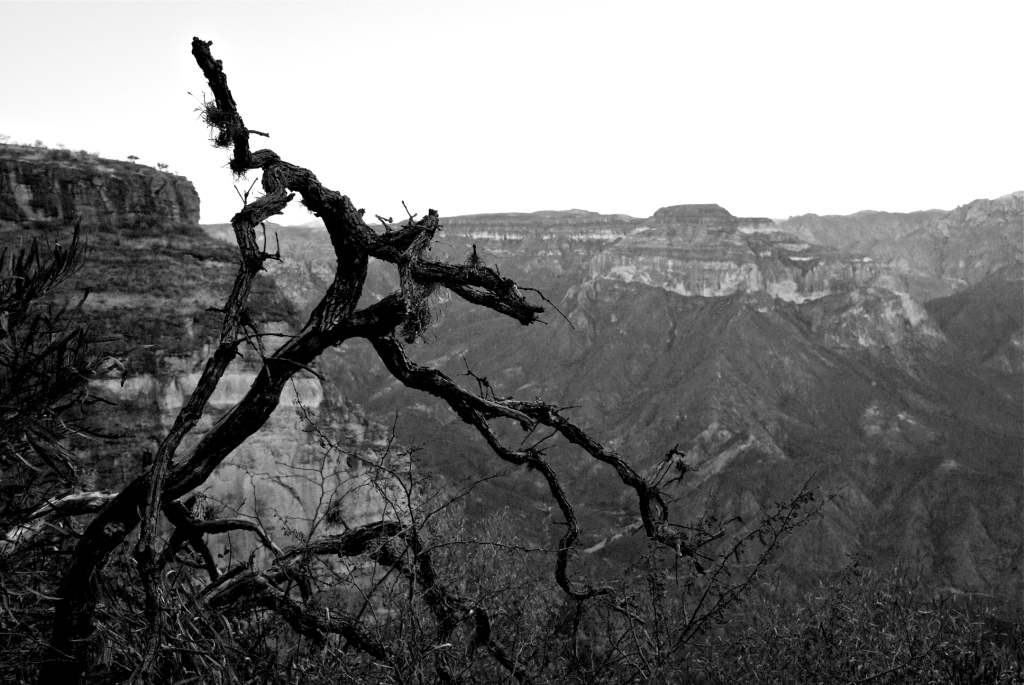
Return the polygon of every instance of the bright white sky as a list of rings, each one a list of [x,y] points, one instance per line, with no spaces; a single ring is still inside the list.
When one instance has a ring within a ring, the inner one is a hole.
[[[0,131],[21,142],[58,143],[119,159],[134,153],[150,166],[162,161],[193,181],[202,198],[202,222],[225,222],[240,207],[222,151],[211,149],[195,110],[207,87],[189,52],[192,35],[213,41],[247,125],[273,136],[253,141],[313,170],[325,184],[348,195],[370,215],[401,216],[403,199],[415,213],[434,207],[443,214],[578,208],[645,217],[665,205],[715,202],[739,216],[784,217],[808,212],[844,214],[866,209],[897,211],[947,207],[1024,188],[1024,50],[1021,45],[1024,2],[698,2],[646,3],[634,2],[356,2],[198,3],[0,2]],[[297,206],[280,221],[298,224],[313,218]]]

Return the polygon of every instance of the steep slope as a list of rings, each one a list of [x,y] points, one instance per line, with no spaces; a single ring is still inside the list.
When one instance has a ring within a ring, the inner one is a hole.
[[[93,383],[92,392],[102,401],[86,407],[86,425],[95,435],[74,437],[67,447],[82,459],[86,487],[115,490],[142,470],[194,388],[221,331],[220,307],[231,288],[237,268],[237,249],[206,234],[198,225],[198,198],[188,180],[136,164],[71,156],[61,151],[0,146],[0,198],[12,198],[0,223],[0,244],[13,247],[35,238],[50,242],[65,239],[71,223],[80,221],[88,252],[84,267],[57,295],[55,305],[70,304],[70,315],[86,323],[100,353],[114,357],[126,372]],[[357,523],[380,512],[380,499],[365,487],[366,469],[353,455],[382,459],[389,446],[387,433],[334,394],[326,396],[319,379],[305,372],[294,379],[268,423],[227,459],[203,488],[213,510],[258,517],[274,535],[283,535],[288,526],[300,528],[324,514],[334,490],[339,498],[332,520]],[[299,323],[297,311],[272,278],[257,278],[248,309],[253,322],[265,335],[242,347],[242,356],[229,367],[197,428],[182,447],[187,449],[243,396],[260,367],[260,356],[276,348]],[[254,546],[248,539],[218,540],[216,552],[246,555]],[[325,454],[309,420],[315,416],[318,426],[342,448]]]
[[[840,493],[825,517],[786,559],[799,573],[842,566],[850,552],[867,552],[880,560],[921,553],[936,582],[966,590],[1009,593],[1019,591],[1022,433],[1020,388],[963,366],[931,322],[900,309],[901,298],[882,292],[837,296],[834,301],[795,305],[759,294],[709,298],[683,297],[663,290],[606,280],[576,294],[565,310],[576,329],[553,317],[547,327],[527,331],[493,318],[474,320],[452,306],[431,343],[412,351],[413,357],[458,377],[470,367],[497,395],[538,396],[573,409],[569,414],[638,467],[654,474],[668,449],[679,444],[691,473],[671,489],[682,512],[696,517],[710,500],[717,514],[747,518],[792,492],[807,478]],[[340,373],[353,397],[377,417],[398,413],[398,436],[422,447],[421,458],[454,482],[485,477],[503,469],[448,409],[377,374],[368,349],[344,349]],[[551,454],[572,492],[584,499],[585,547],[594,546],[636,526],[636,515],[620,485],[574,453],[554,445]],[[478,511],[504,503],[537,511],[537,526],[557,525],[543,491],[529,473],[478,488]],[[601,554],[616,555],[618,541],[605,546]],[[964,516],[975,522],[969,531],[959,523]]]
[[[1005,268],[1024,262],[1024,192],[1019,191],[992,200],[980,199],[944,213],[934,210],[909,214],[887,214],[875,212],[863,212],[845,217],[805,215],[782,222],[778,228],[821,245],[862,251],[898,275],[903,287],[920,302],[949,295],[967,286],[976,284]]]
[[[950,340],[959,346],[970,359],[1007,373],[1024,373],[1024,265],[1016,264],[1003,268],[981,281],[950,296],[931,300],[925,305],[929,313]]]
[[[781,299],[799,301],[821,297],[834,290],[871,282],[878,273],[871,259],[842,253],[794,239],[790,234],[779,231],[771,220],[737,218],[717,205],[684,205],[660,209],[628,236],[610,246],[591,260],[591,277],[610,278],[660,287],[680,294],[717,297],[734,293],[763,291]]]
[[[197,224],[199,216],[199,198],[190,182],[183,177],[159,171],[146,166],[69,151],[14,145],[0,145],[0,223],[22,224],[33,221],[72,223],[80,218],[85,225],[96,227],[153,224]]]
[[[780,229],[793,234],[808,242],[835,247],[846,252],[870,253],[879,243],[885,243],[912,233],[933,223],[947,214],[947,210],[929,210],[902,214],[867,210],[850,215],[822,215],[808,214],[792,217],[779,224]]]

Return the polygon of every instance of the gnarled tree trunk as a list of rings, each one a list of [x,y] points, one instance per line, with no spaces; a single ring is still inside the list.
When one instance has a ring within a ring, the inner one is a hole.
[[[260,170],[264,195],[233,217],[232,222],[240,254],[239,270],[225,304],[219,346],[208,362],[198,386],[160,446],[152,468],[126,486],[93,520],[78,544],[60,590],[49,657],[40,674],[40,683],[78,684],[90,666],[98,579],[111,555],[143,524],[136,554],[144,580],[156,567],[154,533],[159,512],[205,481],[234,449],[263,425],[278,405],[281,390],[289,378],[315,361],[324,350],[356,336],[368,339],[389,371],[404,384],[442,398],[462,419],[476,428],[500,458],[515,464],[528,464],[542,474],[568,525],[559,545],[555,575],[560,586],[577,601],[608,591],[604,588],[577,588],[567,572],[569,550],[579,534],[574,510],[553,469],[537,449],[513,449],[502,443],[489,424],[494,419],[511,419],[530,431],[539,424],[551,427],[590,456],[612,467],[624,484],[635,490],[645,533],[684,554],[692,552],[686,541],[666,527],[668,511],[656,488],[639,476],[621,457],[603,447],[558,413],[557,409],[540,401],[523,402],[508,398],[487,399],[467,391],[439,371],[411,364],[395,331],[411,344],[429,323],[423,300],[437,287],[445,287],[470,302],[500,312],[526,325],[536,321],[543,308],[527,301],[513,282],[475,259],[464,265],[434,263],[424,254],[441,222],[433,209],[420,219],[379,235],[364,222],[362,213],[346,196],[324,187],[311,171],[285,162],[270,149],[250,150],[250,136],[232,96],[221,62],[211,57],[210,43],[194,38],[191,50],[214,94],[203,115],[214,131],[215,145],[232,149],[231,170],[237,175]],[[241,328],[252,284],[269,255],[259,250],[254,228],[283,209],[297,193],[309,210],[324,221],[338,261],[334,279],[302,330],[267,359],[245,396],[187,453],[177,454],[183,438],[194,428],[219,381],[246,336]],[[346,633],[372,657],[387,660],[386,651],[359,633],[359,626],[338,617],[336,624],[312,619],[264,575],[254,575],[246,581],[254,597],[301,629]],[[370,257],[395,265],[400,273],[402,288],[368,307],[357,311]],[[509,659],[482,627],[480,641],[500,661]],[[433,601],[442,616],[455,600],[437,594]],[[476,617],[480,626],[487,626],[486,614]]]

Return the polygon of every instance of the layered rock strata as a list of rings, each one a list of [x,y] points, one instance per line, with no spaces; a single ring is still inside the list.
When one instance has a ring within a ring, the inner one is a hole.
[[[844,254],[799,240],[778,230],[772,220],[759,218],[737,218],[717,205],[682,205],[659,209],[650,220],[643,222],[629,235],[596,255],[591,262],[592,278],[609,278],[659,287],[683,295],[718,297],[740,292],[764,292],[781,299],[799,302],[870,283],[879,273],[871,258]]]
[[[92,391],[98,400],[87,407],[84,425],[94,434],[73,436],[67,447],[81,459],[85,487],[115,490],[146,468],[159,443],[194,389],[220,334],[222,305],[232,286],[238,259],[237,248],[210,237],[198,227],[199,199],[188,180],[140,165],[45,149],[3,146],[0,150],[0,236],[5,246],[23,244],[35,237],[47,242],[61,241],[78,221],[88,250],[85,265],[57,294],[56,305],[71,304],[70,315],[87,325],[98,354],[111,356],[125,373],[93,382]],[[361,524],[385,511],[387,486],[368,487],[373,470],[367,465],[397,456],[390,449],[388,434],[305,370],[290,382],[269,422],[228,457],[200,490],[207,500],[206,511],[221,516],[246,516],[259,520],[282,545],[289,535]],[[198,425],[179,450],[182,455],[245,395],[263,360],[301,324],[299,313],[271,276],[256,279],[248,307],[254,330],[221,380]],[[226,560],[246,557],[255,547],[250,535],[219,536],[211,545]]]
[[[813,243],[843,249],[855,249],[870,256],[899,278],[902,287],[920,302],[950,295],[966,287],[976,284],[1006,268],[1024,263],[1024,192],[1019,191],[999,198],[976,200],[948,212],[936,210],[906,214],[892,214],[877,212],[862,212],[848,216],[829,216],[803,215],[781,222],[780,229]]]
[[[79,219],[86,226],[117,226],[140,222],[197,225],[199,217],[199,198],[192,184],[184,177],[160,171],[144,165],[100,158],[83,153],[3,144],[0,148],[0,222],[20,223],[34,221],[73,223]]]

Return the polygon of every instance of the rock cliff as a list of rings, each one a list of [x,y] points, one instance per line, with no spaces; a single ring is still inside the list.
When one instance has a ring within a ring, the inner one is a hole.
[[[935,209],[904,214],[868,210],[849,215],[825,215],[808,214],[792,217],[780,223],[780,228],[795,235],[808,242],[835,247],[845,251],[867,253],[878,243],[900,238],[924,227],[947,214],[945,210]]]
[[[3,144],[0,148],[0,222],[19,223],[33,221],[72,223],[78,220],[91,227],[111,227],[143,222],[150,224],[198,224],[199,198],[192,184],[183,177],[159,171],[148,166],[100,158],[70,151]]]
[[[237,248],[206,235],[197,224],[199,199],[188,180],[139,165],[44,149],[0,146],[0,242],[3,246],[23,244],[29,239],[60,240],[78,220],[89,251],[83,268],[57,295],[57,304],[71,303],[72,315],[87,324],[97,351],[120,360],[126,375],[95,381],[91,391],[101,402],[88,406],[85,425],[96,435],[73,437],[68,447],[82,459],[87,488],[116,489],[143,469],[194,387],[220,333],[220,314],[216,311],[231,289],[238,259]],[[280,404],[264,427],[232,453],[202,488],[213,511],[258,518],[282,544],[286,530],[306,534],[314,521],[322,527],[358,524],[382,512],[381,490],[367,487],[370,461],[394,457],[385,432],[310,373],[302,372],[286,388]],[[297,310],[270,276],[257,278],[249,304],[251,318],[264,335],[241,347],[243,354],[229,367],[200,422],[181,450],[189,448],[245,393],[260,367],[260,356],[272,351],[301,323]],[[245,536],[220,536],[212,546],[227,557],[248,554],[254,543]]]
[[[940,278],[958,284],[959,288],[976,284],[1004,268],[1024,264],[1024,190],[991,200],[980,199],[954,209],[925,230],[936,237],[941,249],[935,260],[941,267]]]
[[[525,214],[512,213],[458,216],[443,219],[443,226],[455,255],[461,257],[470,245],[476,245],[481,256],[489,262],[499,263],[513,261],[516,269],[525,274],[558,276],[578,270],[588,258],[636,231],[642,221],[626,215],[606,215],[580,210],[544,211]]]
[[[978,283],[1006,267],[1024,262],[1024,192],[1019,191],[992,200],[984,199],[974,201],[948,212],[936,210],[906,214],[863,212],[844,217],[807,215],[791,218],[781,223],[780,229],[817,244],[843,249],[855,249],[866,254],[898,276],[904,289],[920,302],[950,295],[959,290]]]
[[[579,210],[471,215],[443,218],[443,235],[434,248],[438,259],[462,261],[474,247],[485,262],[499,264],[502,270],[561,298],[567,288],[600,278],[645,284],[681,294],[717,297],[740,292],[763,292],[792,302],[813,299],[877,281],[881,271],[870,257],[811,243],[779,230],[771,219],[735,217],[717,204],[666,206],[645,220],[620,214],[606,215]],[[325,237],[312,237],[309,227],[287,227],[280,232],[293,259],[281,268],[291,273],[285,279],[298,293],[310,276],[318,279],[330,254]],[[386,294],[396,282],[384,277],[376,295]],[[227,225],[207,226],[212,235],[227,237]]]
[[[869,283],[879,274],[871,258],[846,254],[802,241],[778,230],[771,219],[739,219],[717,205],[683,205],[659,209],[650,220],[643,222],[629,235],[599,253],[591,260],[591,277],[609,278],[659,287],[683,295],[718,297],[740,292],[764,292],[783,300],[804,301]]]

